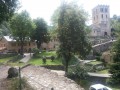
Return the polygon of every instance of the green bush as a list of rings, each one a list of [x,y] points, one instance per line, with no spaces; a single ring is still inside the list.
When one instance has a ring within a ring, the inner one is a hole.
[[[37,48],[33,48],[32,51],[34,53],[34,57],[35,56],[39,54],[39,49]]]
[[[118,84],[119,86],[120,82],[120,62],[115,63],[111,64],[109,72],[112,74],[110,80],[110,82],[108,83],[116,85]]]
[[[17,55],[18,54],[0,54],[0,59],[10,57]]]
[[[46,64],[46,57],[42,57],[43,63],[44,64]]]
[[[78,65],[76,66],[71,68],[71,69],[68,73],[68,77],[76,79],[76,78],[79,79],[87,79],[88,77],[88,75],[85,69],[82,67]]]
[[[54,58],[56,57],[52,56],[51,57],[52,62],[56,59]]]
[[[96,60],[99,61],[101,60],[101,57],[100,56],[96,56]]]

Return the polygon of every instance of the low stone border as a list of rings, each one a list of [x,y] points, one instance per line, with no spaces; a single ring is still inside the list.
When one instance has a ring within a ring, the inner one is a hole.
[[[64,66],[62,65],[41,65],[41,67],[44,67],[48,69],[57,70],[64,70]]]
[[[23,69],[31,65],[32,64],[27,64],[23,66],[20,68]]]

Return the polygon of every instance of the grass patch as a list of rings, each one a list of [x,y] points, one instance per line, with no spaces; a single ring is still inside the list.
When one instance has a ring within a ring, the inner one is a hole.
[[[4,64],[13,58],[14,56],[13,57],[9,57],[0,59],[0,63],[3,64]]]
[[[31,58],[31,59],[28,63],[32,64],[33,65],[62,65],[62,63],[60,59],[56,58],[55,59],[52,63],[52,60],[50,59],[46,59],[46,64],[44,64],[42,58],[41,57],[45,56],[46,57],[50,56],[48,57],[52,56],[56,56],[54,57],[58,56],[56,55],[56,51],[44,51],[40,53],[38,53],[40,54],[35,57]]]
[[[57,56],[56,51],[42,51],[42,52],[38,54],[35,56],[33,57],[36,58],[37,58],[45,56]]]
[[[101,61],[92,61],[87,64],[90,64],[94,65],[101,64],[103,63]]]
[[[10,66],[21,66],[25,65],[25,63],[21,63],[19,62],[23,57],[21,55],[17,55],[17,56],[12,57],[6,64]]]
[[[24,66],[26,64],[24,63],[14,62],[11,62],[7,63],[7,65],[12,66]]]
[[[40,53],[41,56],[56,56],[56,51],[42,51],[44,52]]]
[[[102,70],[95,73],[104,74],[109,74],[108,70],[110,69],[104,69],[106,70]]]
[[[31,58],[31,59],[28,63],[32,64],[33,65],[62,65],[62,61],[63,63],[65,62],[61,60],[63,59],[61,58],[55,58],[55,59],[52,63],[51,59],[46,59],[46,64],[43,63],[42,57],[45,56],[43,57],[48,57],[52,56],[57,57],[56,51],[44,51],[40,53],[38,53],[40,54],[35,57]],[[77,58],[73,56],[69,63],[69,65],[74,65],[78,63],[79,62]]]
[[[46,64],[43,64],[43,60],[41,58],[37,58],[36,60],[36,58],[32,58],[29,62],[30,64],[35,65],[62,65],[62,61],[61,63],[60,59],[56,59],[52,62],[50,59],[46,59]]]
[[[19,79],[17,78],[11,78],[13,79],[9,79],[9,86],[8,84],[9,90],[19,90]],[[25,78],[22,78],[21,81],[22,90],[34,90],[27,82]]]

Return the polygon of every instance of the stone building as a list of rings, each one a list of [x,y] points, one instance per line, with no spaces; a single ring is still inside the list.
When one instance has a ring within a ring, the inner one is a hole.
[[[18,52],[20,49],[21,48],[19,43],[11,37],[9,36],[2,36],[4,37],[0,38],[0,52],[9,51],[11,51]],[[52,40],[47,43],[43,43],[41,44],[41,48],[47,50],[53,50],[57,48],[56,46],[58,46],[59,42],[58,44],[58,40],[54,39]],[[36,42],[34,41],[26,41],[24,44],[24,52],[29,52],[30,49],[37,48]]]
[[[91,36],[110,36],[111,35],[110,22],[110,10],[108,5],[99,5],[95,7],[92,9],[92,21],[91,30],[92,28]]]
[[[1,52],[7,51],[18,52],[19,51],[21,47],[19,43],[15,42],[17,41],[12,38],[13,37],[7,36],[3,36],[0,40],[0,52],[3,51]],[[24,44],[24,52],[27,52],[31,49],[29,48],[33,49],[31,48],[36,48],[36,43],[31,41],[31,42],[26,41]]]

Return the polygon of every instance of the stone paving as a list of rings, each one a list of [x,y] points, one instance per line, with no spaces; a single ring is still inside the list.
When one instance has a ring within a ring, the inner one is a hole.
[[[67,78],[68,77],[61,76],[63,77],[59,76],[56,72],[51,72],[51,70],[47,69],[43,68],[45,67],[35,66],[29,66],[21,70],[22,77],[25,77],[30,85],[36,90],[52,90],[53,87],[53,90],[85,90],[78,85],[72,80]]]
[[[101,74],[88,72],[89,75],[91,76],[100,77],[104,77],[108,78],[111,77],[111,74]]]
[[[7,74],[9,67],[10,66],[0,65],[0,73],[1,71],[0,76],[0,90],[8,90],[8,88],[6,86],[7,79],[6,79],[8,74]]]
[[[24,55],[26,56],[24,58],[20,60],[20,62],[25,63],[26,63],[30,60],[33,55],[33,53],[29,54],[31,53],[25,53]]]

